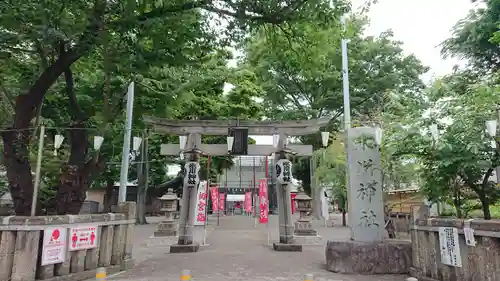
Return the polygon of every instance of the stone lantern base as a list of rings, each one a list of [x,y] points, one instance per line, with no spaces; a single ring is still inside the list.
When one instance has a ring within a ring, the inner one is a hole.
[[[317,232],[316,230],[312,228],[312,225],[310,221],[296,221],[295,224],[294,235],[301,236],[317,236]]]
[[[168,221],[166,220],[161,222],[157,224],[157,229],[154,233],[154,237],[162,237],[177,236],[177,222],[174,220]]]

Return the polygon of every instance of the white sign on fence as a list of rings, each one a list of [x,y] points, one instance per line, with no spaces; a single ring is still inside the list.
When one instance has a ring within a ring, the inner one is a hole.
[[[471,246],[476,246],[476,241],[474,235],[474,229],[471,228],[471,223],[472,219],[470,219],[464,222],[464,228],[463,228],[466,245]]]
[[[41,264],[42,266],[46,265],[62,263],[66,261],[67,241],[67,228],[49,228],[44,230],[41,260]]]
[[[207,197],[208,197],[207,192],[207,183],[206,181],[202,181],[199,185],[197,195],[196,213],[194,225],[204,225],[206,221],[206,217]]]
[[[69,237],[69,251],[74,251],[87,249],[96,248],[98,243],[98,225],[81,225],[81,226],[70,228]]]
[[[439,227],[439,237],[440,245],[441,259],[443,264],[452,266],[457,267],[462,267],[461,257],[460,252],[458,234],[458,229],[451,227]]]

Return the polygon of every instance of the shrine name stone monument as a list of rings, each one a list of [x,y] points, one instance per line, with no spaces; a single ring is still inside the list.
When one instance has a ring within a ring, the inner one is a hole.
[[[348,214],[351,230],[351,239],[347,241],[327,241],[326,254],[327,269],[331,272],[373,274],[403,274],[408,272],[411,265],[411,242],[405,241],[389,240],[385,228],[382,177],[383,172],[380,163],[380,139],[381,129],[369,127],[351,128],[349,132],[348,159],[349,169]]]

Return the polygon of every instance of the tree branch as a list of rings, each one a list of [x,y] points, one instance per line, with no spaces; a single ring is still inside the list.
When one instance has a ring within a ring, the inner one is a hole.
[[[16,98],[15,109],[15,113],[13,128],[24,128],[28,127],[32,118],[35,117],[36,109],[40,106],[47,91],[55,82],[62,73],[75,62],[94,45],[102,28],[106,5],[106,0],[94,0],[94,6],[93,15],[85,31],[81,36],[75,47],[69,50],[59,57],[55,62],[45,69],[28,91],[27,93],[20,95]]]
[[[482,183],[482,186],[483,188],[486,187],[489,181],[489,179],[492,174],[494,170],[494,168],[489,168],[484,176]]]
[[[74,91],[74,81],[72,72],[69,66],[65,71],[64,74],[66,85],[66,93],[68,97],[69,105],[69,111],[71,116],[73,117],[74,121],[81,122],[86,121],[88,118],[85,113],[80,106],[77,99],[76,95]]]

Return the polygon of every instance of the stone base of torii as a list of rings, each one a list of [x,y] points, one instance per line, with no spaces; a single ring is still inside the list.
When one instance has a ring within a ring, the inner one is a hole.
[[[267,156],[275,153],[275,161],[286,158],[289,152],[303,156],[312,156],[313,149],[311,145],[286,145],[286,137],[291,136],[299,136],[317,133],[320,128],[328,124],[329,118],[299,121],[261,121],[239,120],[169,120],[145,116],[144,119],[145,123],[152,126],[156,132],[168,134],[188,136],[183,152],[178,144],[162,144],[160,154],[165,155],[179,155],[182,151],[190,161],[198,161],[201,153],[213,156],[228,156],[228,149],[227,144],[202,144],[201,135],[228,135],[229,129],[246,129],[249,135],[280,135],[277,148],[271,145],[248,145],[248,156]],[[179,223],[179,236],[178,243],[171,247],[170,253],[198,252],[199,246],[193,239],[197,189],[189,186],[185,177]],[[291,202],[285,198],[290,198],[290,190],[276,181],[276,188],[278,200],[279,224],[279,242],[274,244],[273,248],[277,251],[302,251],[302,245],[294,244],[294,228],[291,209]]]

